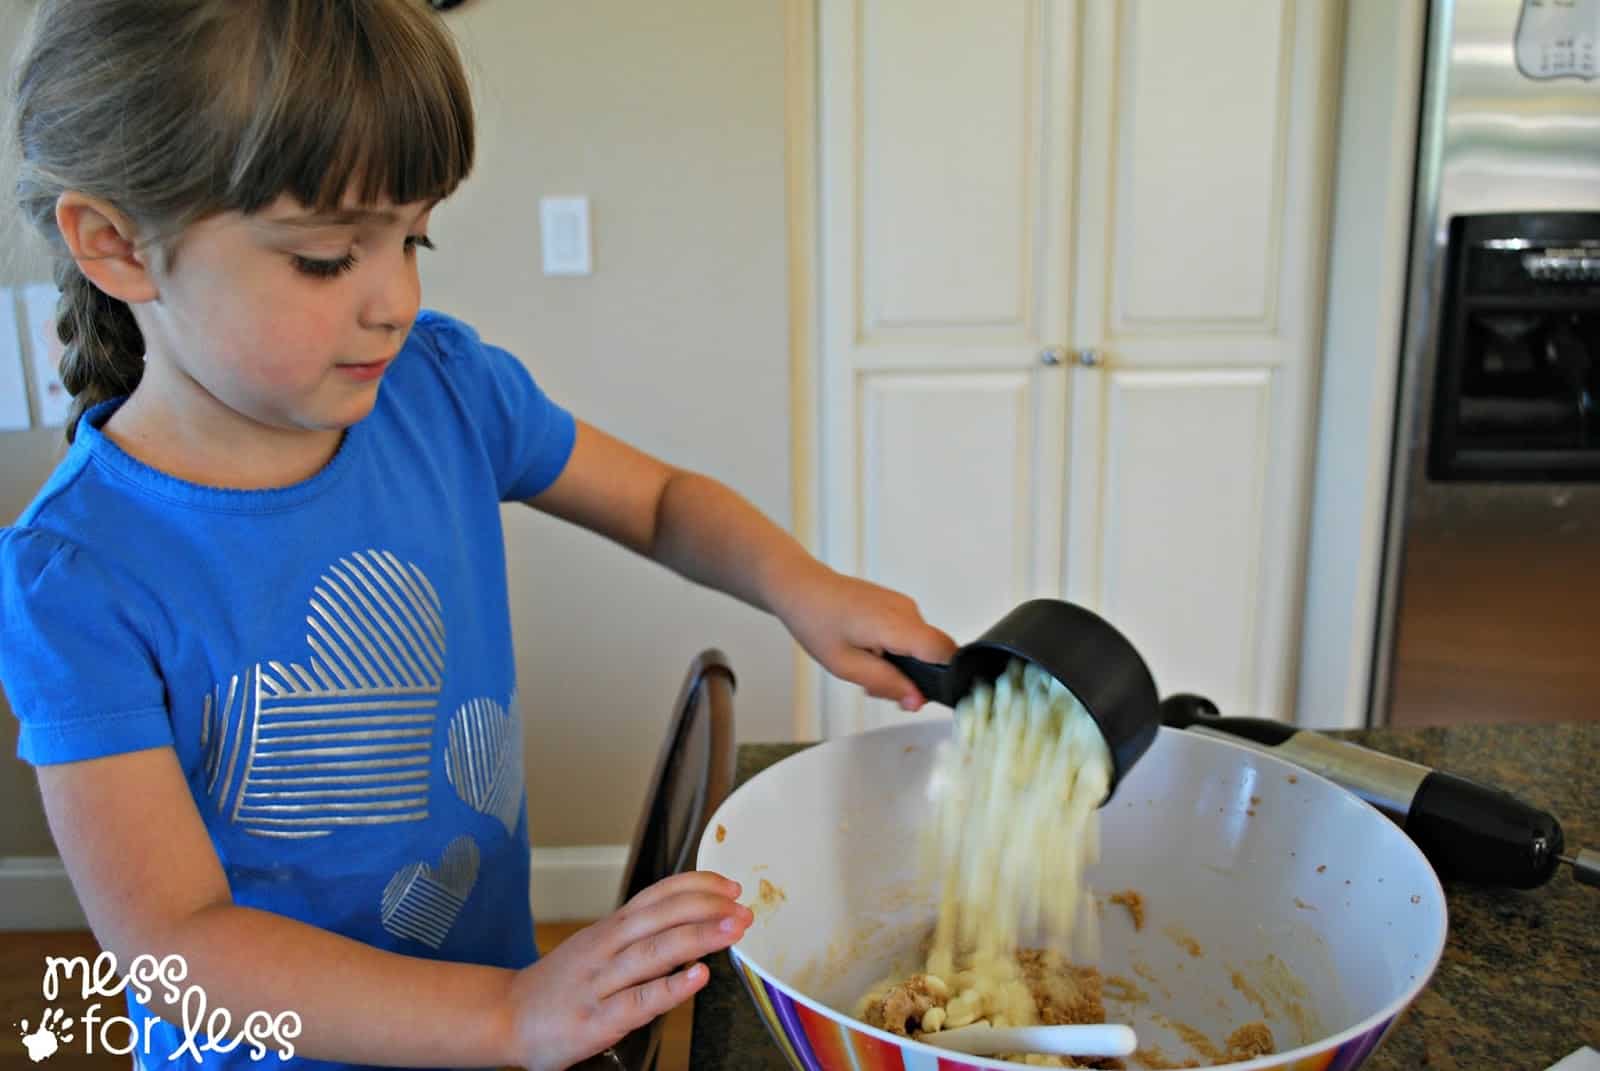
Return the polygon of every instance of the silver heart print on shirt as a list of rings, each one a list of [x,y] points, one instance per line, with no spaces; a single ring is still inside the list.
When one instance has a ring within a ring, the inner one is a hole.
[[[201,733],[205,792],[220,813],[252,835],[280,838],[321,838],[340,828],[425,820],[428,816],[432,738],[442,684],[446,639],[440,599],[422,570],[386,551],[370,551],[343,558],[319,579],[307,616],[308,663],[260,662],[205,697]]]
[[[381,915],[383,927],[395,936],[412,939],[436,950],[442,945],[476,882],[479,869],[479,854],[473,839],[463,834],[446,847],[437,870],[425,862],[414,862],[403,868],[391,879],[383,893]]]
[[[461,799],[476,811],[497,818],[509,834],[514,835],[523,807],[523,768],[520,724],[515,720],[516,716],[491,699],[479,698],[464,704],[453,717],[449,726],[445,765],[447,777]],[[512,696],[512,712],[517,708]]]

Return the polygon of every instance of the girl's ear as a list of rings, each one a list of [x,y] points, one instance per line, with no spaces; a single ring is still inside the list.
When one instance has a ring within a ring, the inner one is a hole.
[[[83,275],[107,295],[131,305],[155,300],[160,295],[146,255],[135,246],[136,231],[130,220],[106,202],[74,191],[67,191],[56,200],[56,222],[70,253]]]

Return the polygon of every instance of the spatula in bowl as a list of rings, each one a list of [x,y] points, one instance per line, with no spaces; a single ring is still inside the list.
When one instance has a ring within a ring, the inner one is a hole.
[[[969,1055],[990,1056],[1006,1053],[1031,1053],[1049,1055],[1096,1057],[1113,1057],[1130,1055],[1137,1047],[1137,1037],[1130,1027],[1118,1024],[1058,1025],[1014,1027],[995,1027],[985,1024],[973,1025],[926,1034],[920,1040],[929,1045]]]

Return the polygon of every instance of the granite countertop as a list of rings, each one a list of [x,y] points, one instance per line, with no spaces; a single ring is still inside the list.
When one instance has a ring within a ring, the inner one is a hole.
[[[1579,885],[1564,866],[1547,885],[1531,891],[1500,891],[1446,883],[1450,931],[1444,956],[1432,980],[1365,1068],[1373,1070],[1514,1068],[1541,1071],[1584,1044],[1600,1048],[1600,890]],[[1571,725],[1458,727],[1342,733],[1343,738],[1498,787],[1558,816],[1570,851],[1600,844],[1600,722]],[[754,1012],[725,955],[711,958],[711,981],[696,998],[690,1064],[694,1071],[780,1071],[787,1066]],[[737,784],[807,745],[746,744],[739,748]]]

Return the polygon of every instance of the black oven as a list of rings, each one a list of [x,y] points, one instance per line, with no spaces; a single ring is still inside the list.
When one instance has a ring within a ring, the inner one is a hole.
[[[1600,481],[1600,239],[1600,213],[1535,213],[1456,216],[1450,223],[1431,423],[1428,476],[1437,481],[1564,482]]]

